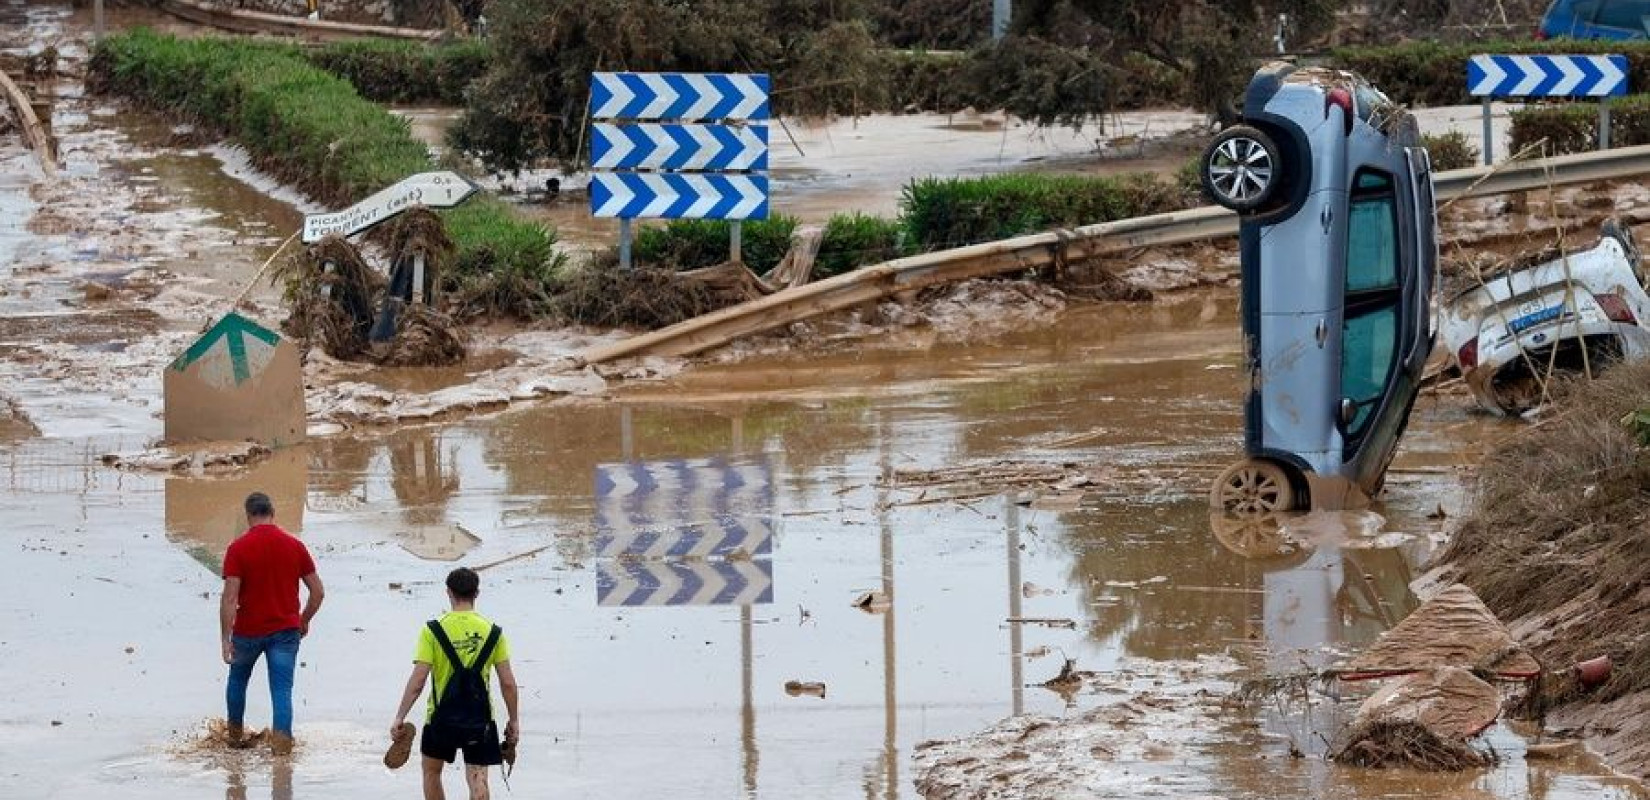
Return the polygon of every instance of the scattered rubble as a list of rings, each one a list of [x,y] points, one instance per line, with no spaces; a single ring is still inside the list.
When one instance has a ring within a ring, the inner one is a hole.
[[[111,453],[103,455],[99,460],[103,465],[123,470],[138,471],[191,473],[195,474],[236,470],[253,464],[271,455],[273,451],[269,447],[255,442],[218,442],[184,446],[160,446],[134,453]]]
[[[813,696],[822,699],[826,698],[826,685],[821,682],[807,682],[795,680],[789,680],[784,685],[785,692],[791,697],[806,696]]]

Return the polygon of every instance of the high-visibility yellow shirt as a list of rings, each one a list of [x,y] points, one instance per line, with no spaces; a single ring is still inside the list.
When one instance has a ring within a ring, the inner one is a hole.
[[[456,611],[446,614],[438,621],[465,666],[473,665],[494,624],[474,611]],[[431,630],[426,626],[421,628],[413,662],[431,665],[434,688],[428,704],[427,719],[433,717],[436,701],[443,691],[455,669]],[[510,659],[507,637],[501,633],[487,664],[483,666],[482,675],[489,688],[494,665]]]

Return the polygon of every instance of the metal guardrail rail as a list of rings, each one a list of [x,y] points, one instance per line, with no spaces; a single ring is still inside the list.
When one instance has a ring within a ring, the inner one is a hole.
[[[581,352],[578,363],[591,364],[642,355],[676,356],[697,354],[740,338],[900,293],[977,277],[1031,269],[1147,247],[1181,244],[1236,235],[1239,221],[1234,213],[1218,207],[1201,208],[1047,232],[894,260],[760,298],[655,331]],[[1440,201],[1567,185],[1583,184],[1650,173],[1650,145],[1436,173],[1434,180],[1435,193]]]
[[[163,0],[160,8],[178,18],[227,31],[249,34],[280,34],[325,41],[365,38],[387,38],[420,41],[433,41],[444,35],[446,31],[317,20],[235,8],[218,8],[196,0]]]

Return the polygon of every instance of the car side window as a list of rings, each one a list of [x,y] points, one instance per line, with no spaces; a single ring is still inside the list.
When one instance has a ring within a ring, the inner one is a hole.
[[[1393,288],[1397,286],[1398,264],[1398,235],[1396,197],[1390,177],[1378,172],[1365,170],[1357,175],[1349,205],[1348,246],[1346,268],[1346,291],[1350,293]]]
[[[1600,0],[1583,0],[1572,4],[1571,9],[1571,16],[1573,21],[1581,23],[1591,23],[1597,14],[1600,4]]]
[[[1346,319],[1343,326],[1341,385],[1342,397],[1354,403],[1355,414],[1346,426],[1346,436],[1349,440],[1358,438],[1370,420],[1386,387],[1387,377],[1395,357],[1398,318],[1396,306],[1387,306],[1364,314]]]
[[[1644,18],[1650,15],[1650,3],[1643,0],[1630,0],[1626,2],[1606,2],[1599,4],[1593,19],[1596,25],[1638,31],[1646,30]],[[1581,12],[1578,6],[1578,17]]]

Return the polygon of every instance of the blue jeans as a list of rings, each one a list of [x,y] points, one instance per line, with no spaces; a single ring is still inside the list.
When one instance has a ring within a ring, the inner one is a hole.
[[[243,725],[247,689],[255,665],[260,655],[265,655],[273,709],[273,730],[287,736],[292,736],[292,689],[301,636],[299,629],[289,629],[260,637],[232,636],[233,658],[230,665],[227,691],[228,721],[234,725]]]

